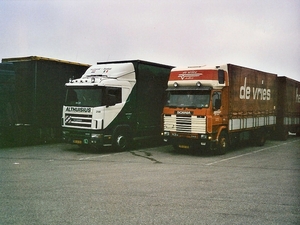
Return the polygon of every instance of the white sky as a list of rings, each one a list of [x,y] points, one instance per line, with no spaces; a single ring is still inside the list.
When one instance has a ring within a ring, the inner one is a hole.
[[[0,0],[0,58],[31,56],[40,56],[91,64],[101,61],[139,59],[176,66],[201,65],[216,65],[230,63],[274,73],[300,80],[300,0]]]

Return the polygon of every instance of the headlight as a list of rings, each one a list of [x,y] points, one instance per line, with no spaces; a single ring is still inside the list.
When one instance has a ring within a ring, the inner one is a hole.
[[[207,139],[207,135],[205,134],[201,134],[201,139]]]
[[[164,136],[169,136],[170,134],[170,132],[168,131],[164,131]]]
[[[91,134],[91,138],[101,138],[102,136],[102,134]]]

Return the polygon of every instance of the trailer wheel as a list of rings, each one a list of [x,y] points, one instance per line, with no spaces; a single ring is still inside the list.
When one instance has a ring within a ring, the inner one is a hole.
[[[265,144],[266,140],[266,131],[263,129],[261,129],[255,132],[254,133],[254,139],[256,146],[263,146]]]
[[[226,154],[226,153],[228,149],[229,142],[228,141],[228,136],[226,132],[224,131],[222,131],[219,136],[218,141],[217,148],[217,152],[215,152],[219,155],[221,155]]]
[[[280,133],[280,137],[279,135],[280,140],[285,141],[288,139],[289,135],[289,133],[287,129],[285,128],[283,128]]]
[[[131,143],[130,132],[128,130],[124,129],[117,129],[113,136],[113,148],[118,151],[123,151],[128,149]]]

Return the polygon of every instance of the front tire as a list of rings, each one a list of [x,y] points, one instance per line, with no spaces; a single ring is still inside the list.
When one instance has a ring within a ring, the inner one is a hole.
[[[113,148],[118,151],[124,151],[128,149],[131,143],[131,138],[130,133],[129,131],[124,129],[119,129],[121,130],[117,130],[113,136]]]
[[[217,148],[217,152],[215,152],[219,155],[223,155],[227,153],[226,152],[228,151],[228,146],[229,144],[227,132],[223,131],[222,131],[219,136],[218,141]]]

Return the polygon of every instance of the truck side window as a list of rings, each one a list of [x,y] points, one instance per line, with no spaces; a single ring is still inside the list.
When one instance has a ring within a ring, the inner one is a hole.
[[[218,92],[214,92],[212,98],[213,110],[215,111],[220,109],[221,107],[221,92],[217,91]]]
[[[107,93],[108,95],[112,95],[115,96],[116,102],[117,103],[121,103],[122,101],[122,95],[121,97],[122,89],[120,88],[111,88],[111,87],[107,89]]]

